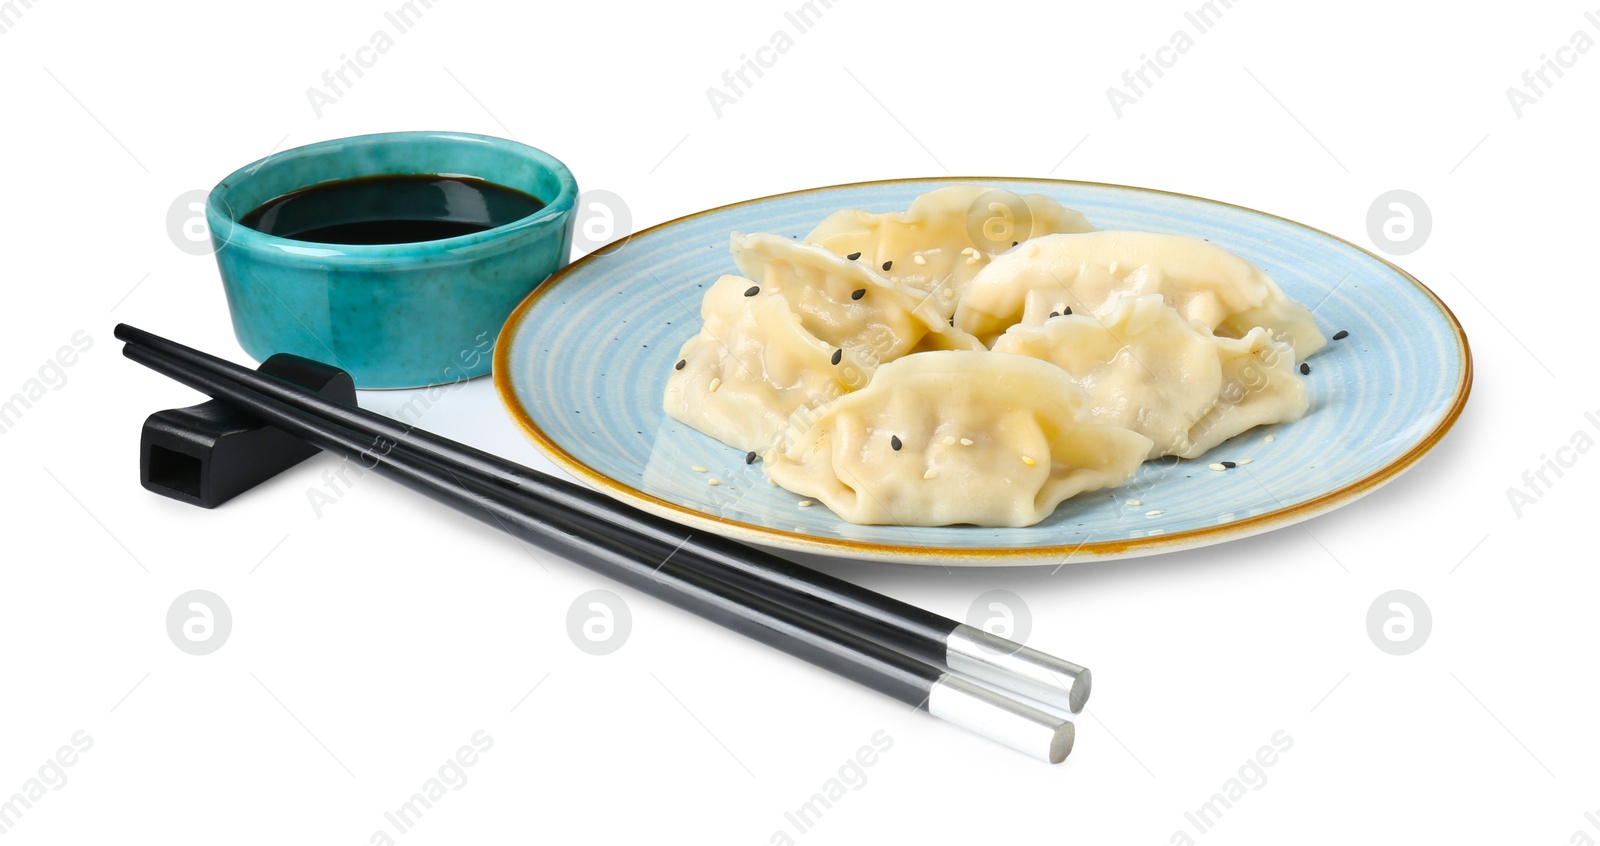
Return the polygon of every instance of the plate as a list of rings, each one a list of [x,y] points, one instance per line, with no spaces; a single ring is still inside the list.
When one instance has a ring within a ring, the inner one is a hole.
[[[1450,309],[1420,282],[1391,263],[1338,238],[1271,214],[1187,195],[1118,185],[1014,178],[935,178],[846,184],[760,198],[703,211],[651,228],[567,266],[534,291],[511,315],[499,339],[493,369],[497,392],[514,418],[555,463],[613,497],[685,525],[768,546],[856,559],[946,565],[1048,564],[1145,555],[1223,542],[1304,520],[1368,495],[1412,465],[1441,439],[1464,408],[1473,376],[1467,339]],[[736,272],[727,245],[731,230],[801,236],[837,208],[903,211],[918,194],[959,181],[1046,195],[1084,214],[1094,226],[1187,234],[1208,239],[1266,269],[1288,294],[1309,306],[1324,334],[1350,333],[1309,358],[1310,412],[1299,421],[1246,431],[1195,461],[1151,460],[1126,486],[1067,499],[1046,521],[1024,528],[861,526],[842,521],[822,506],[799,508],[801,497],[774,486],[736,450],[667,417],[662,408],[664,384],[682,344],[700,329],[700,299],[718,275]],[[1241,464],[1219,473],[1207,466],[1227,459]]]

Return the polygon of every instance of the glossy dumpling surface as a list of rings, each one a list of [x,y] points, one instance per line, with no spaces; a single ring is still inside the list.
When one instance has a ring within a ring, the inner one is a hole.
[[[765,471],[784,488],[820,501],[851,523],[929,526],[960,524],[1014,527],[1031,525],[1047,517],[1061,501],[1078,493],[1122,484],[1133,474],[1151,449],[1151,440],[1127,429],[1092,421],[1087,395],[1061,368],[1033,358],[982,351],[937,351],[916,354],[882,365],[867,386],[816,409],[794,415],[783,444],[765,455]]]
[[[753,280],[727,274],[711,286],[702,302],[703,329],[683,345],[664,392],[664,408],[668,415],[741,450],[762,452],[771,447],[787,426],[789,416],[801,407],[821,405],[866,383],[868,374],[854,355],[833,364],[835,348],[806,331],[789,301],[778,291],[746,295],[755,285]]]
[[[867,383],[879,364],[921,350],[984,349],[974,337],[953,329],[916,294],[865,268],[818,247],[769,234],[734,235],[730,241],[735,263],[746,276],[725,275],[716,282],[701,301],[702,330],[682,347],[664,394],[664,408],[670,416],[741,450],[761,452],[770,448],[796,410],[818,406]]]
[[[1289,298],[1269,276],[1250,262],[1196,237],[1122,230],[1050,235],[1033,239],[989,263],[965,289],[954,316],[955,326],[991,344],[1011,326],[1023,321],[1031,300],[1037,312],[1054,305],[1054,310],[1094,311],[1123,296],[1159,295],[1186,320],[1198,321],[1219,335],[1240,339],[1253,328],[1263,327],[1273,339],[1289,343],[1301,360],[1327,343],[1305,306]]]
[[[825,342],[857,353],[862,359],[877,363],[889,361],[911,352],[930,349],[983,349],[983,345],[971,336],[953,329],[924,294],[895,282],[857,261],[848,260],[819,246],[765,233],[743,235],[734,233],[730,246],[734,261],[742,274],[758,283],[763,290],[783,294],[794,307],[806,329]]]
[[[1157,294],[1114,299],[1096,313],[1046,314],[1035,324],[1036,314],[1005,332],[994,344],[993,351],[1039,358],[1061,368],[1088,394],[1093,420],[1134,430],[1152,439],[1151,458],[1167,455],[1193,459],[1227,439],[1255,426],[1299,419],[1309,407],[1305,383],[1296,371],[1293,348],[1273,340],[1264,328],[1251,329],[1240,339],[1216,337],[1201,325],[1187,322]],[[1044,308],[1043,300],[1029,305],[1033,313]]]
[[[980,185],[959,184],[919,195],[905,212],[874,213],[855,209],[839,210],[826,218],[804,238],[840,256],[849,256],[900,283],[921,292],[945,319],[952,315],[963,288],[993,256],[1011,249],[1014,243],[1049,233],[1093,231],[1084,216],[1043,195],[1024,195]]]

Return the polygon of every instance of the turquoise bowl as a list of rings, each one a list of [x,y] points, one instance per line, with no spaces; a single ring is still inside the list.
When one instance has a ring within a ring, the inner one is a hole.
[[[491,136],[443,132],[396,132],[325,141],[277,153],[231,173],[209,193],[206,215],[235,332],[244,350],[258,361],[283,351],[334,364],[351,374],[359,388],[409,388],[459,381],[491,372],[493,345],[508,315],[525,296],[568,261],[578,186],[569,170],[557,159],[533,147]],[[386,245],[335,245],[275,237],[240,224],[241,218],[271,199],[318,184],[362,176],[433,174],[472,177],[531,194],[547,204],[533,215],[482,232],[431,241]]]

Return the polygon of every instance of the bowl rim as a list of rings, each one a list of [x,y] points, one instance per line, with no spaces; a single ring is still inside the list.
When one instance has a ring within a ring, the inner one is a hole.
[[[208,193],[205,212],[218,252],[224,245],[235,244],[248,249],[265,250],[289,260],[300,259],[320,262],[333,259],[348,263],[389,263],[410,261],[422,255],[455,254],[501,243],[507,238],[551,220],[570,215],[577,203],[578,188],[575,177],[562,161],[538,148],[513,140],[482,134],[447,131],[422,130],[375,133],[329,139],[278,151],[239,168],[220,180]],[[263,168],[280,162],[354,144],[377,146],[419,141],[430,140],[486,145],[527,159],[555,176],[559,186],[557,194],[531,215],[482,231],[440,239],[396,244],[352,245],[305,241],[272,235],[242,224],[236,211],[222,200],[224,195]],[[216,237],[220,229],[225,229],[225,237]]]
[[[1254,535],[1309,519],[1367,495],[1398,477],[1433,449],[1459,418],[1470,395],[1474,377],[1474,364],[1465,330],[1449,306],[1420,280],[1384,257],[1340,237],[1292,219],[1242,205],[1174,191],[1095,181],[1009,176],[944,176],[862,181],[795,190],[720,205],[668,220],[627,236],[623,241],[692,219],[751,204],[792,196],[884,185],[1028,182],[1125,190],[1198,201],[1243,211],[1297,227],[1375,258],[1426,295],[1446,318],[1462,362],[1460,375],[1450,395],[1450,406],[1435,426],[1406,452],[1361,478],[1300,503],[1233,522],[1147,537],[1028,547],[971,547],[917,546],[829,537],[756,525],[702,512],[638,489],[595,470],[557,444],[536,423],[514,391],[510,364],[511,332],[542,295],[569,273],[612,251],[605,246],[567,265],[540,284],[512,311],[498,336],[492,366],[493,385],[503,406],[544,455],[572,475],[620,501],[682,524],[773,547],[848,558],[925,563],[1024,565],[1048,558],[1066,563],[1171,552]]]

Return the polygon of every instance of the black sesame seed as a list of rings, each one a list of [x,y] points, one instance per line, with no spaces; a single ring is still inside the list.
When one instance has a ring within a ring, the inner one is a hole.
[[[745,463],[748,465],[754,463],[758,457],[757,453],[753,451],[748,451],[745,457]]]
[[[680,359],[674,366],[674,370],[682,370],[686,365],[686,359]]]
[[[1065,316],[1074,314],[1071,307],[1064,307],[1062,314]]]
[[[954,319],[953,317],[949,319],[949,325],[952,327],[956,326],[955,325]]]
[[[866,293],[866,289],[863,288],[853,291],[851,295],[852,300],[859,300],[863,298]]]
[[[846,256],[847,259],[853,261],[859,259],[862,253],[858,252],[854,252]]]
[[[1018,246],[1019,242],[1014,240],[1011,246],[1014,247]]]
[[[1334,340],[1342,340],[1349,335],[1348,331],[1344,330],[1340,330],[1332,336]]]
[[[1299,368],[1301,375],[1309,375],[1311,372],[1311,366],[1307,363],[1301,363]]]
[[[840,364],[842,360],[842,349],[836,349],[831,358],[831,362],[834,366]]]
[[[891,448],[896,451],[899,451],[903,445],[901,440],[896,436],[891,436]]]
[[[744,292],[744,297],[753,297],[757,295],[760,290],[759,286],[752,286]]]
[[[1056,311],[1053,311],[1049,314],[1049,318],[1055,318],[1060,316],[1060,312]]]
[[[1222,461],[1221,464],[1224,468],[1229,469],[1233,469],[1237,467],[1236,462],[1230,461]]]
[[[893,263],[891,259],[890,261],[885,261],[881,266],[883,271],[889,271],[891,268]]]

